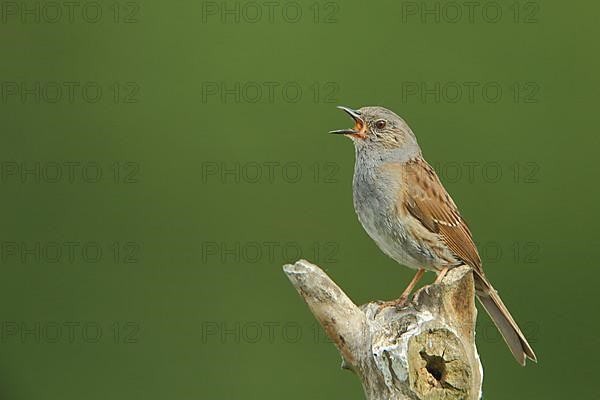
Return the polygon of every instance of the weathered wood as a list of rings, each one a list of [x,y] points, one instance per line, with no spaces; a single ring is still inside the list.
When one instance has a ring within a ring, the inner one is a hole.
[[[355,372],[362,383],[367,399],[372,400],[392,399],[397,400],[476,400],[480,398],[483,373],[475,343],[475,332],[476,308],[474,302],[474,290],[472,273],[468,266],[451,269],[441,282],[424,287],[415,293],[412,301],[401,307],[379,302],[372,302],[359,307],[318,267],[304,260],[283,266],[284,271],[298,292],[305,300],[313,314],[340,351],[343,359],[342,366]]]

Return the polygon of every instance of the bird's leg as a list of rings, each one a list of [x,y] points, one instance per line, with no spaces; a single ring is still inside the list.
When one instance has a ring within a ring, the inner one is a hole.
[[[420,268],[417,272],[409,284],[398,299],[390,301],[386,301],[379,303],[380,310],[384,308],[392,306],[397,307],[402,307],[405,303],[411,293],[416,285],[422,277],[426,269]]]
[[[441,270],[436,279],[434,282],[434,284],[439,284],[445,276],[449,269],[450,268],[445,268]]]
[[[422,277],[425,271],[426,270],[422,268],[418,270],[409,284],[403,292],[398,300],[397,300],[400,305],[403,305],[406,301],[410,295],[416,285]]]

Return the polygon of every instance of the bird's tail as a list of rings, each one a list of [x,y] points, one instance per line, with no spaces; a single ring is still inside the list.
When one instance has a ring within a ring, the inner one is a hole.
[[[474,271],[475,286],[477,297],[489,315],[500,332],[516,360],[522,365],[525,365],[526,357],[537,363],[536,356],[528,342],[497,293],[486,278],[478,273]]]

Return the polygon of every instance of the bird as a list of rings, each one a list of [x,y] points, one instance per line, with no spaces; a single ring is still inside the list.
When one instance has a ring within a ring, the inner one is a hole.
[[[388,109],[378,106],[368,106],[357,109],[337,106],[354,120],[353,128],[333,130],[328,133],[343,135],[351,139],[355,148],[355,162],[352,186],[353,190],[353,204],[360,223],[382,252],[397,262],[418,271],[395,304],[403,305],[426,270],[438,273],[435,283],[440,283],[448,270],[463,265],[469,266],[473,272],[476,296],[497,327],[517,362],[524,366],[527,358],[537,363],[537,357],[519,327],[484,273],[481,260],[470,230],[453,200],[444,187],[435,171],[423,157],[421,149],[412,130],[404,119]]]

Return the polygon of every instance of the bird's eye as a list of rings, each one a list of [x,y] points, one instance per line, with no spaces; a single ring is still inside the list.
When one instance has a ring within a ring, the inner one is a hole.
[[[379,120],[375,122],[375,126],[377,129],[381,129],[385,128],[386,124],[386,121],[384,120]]]

